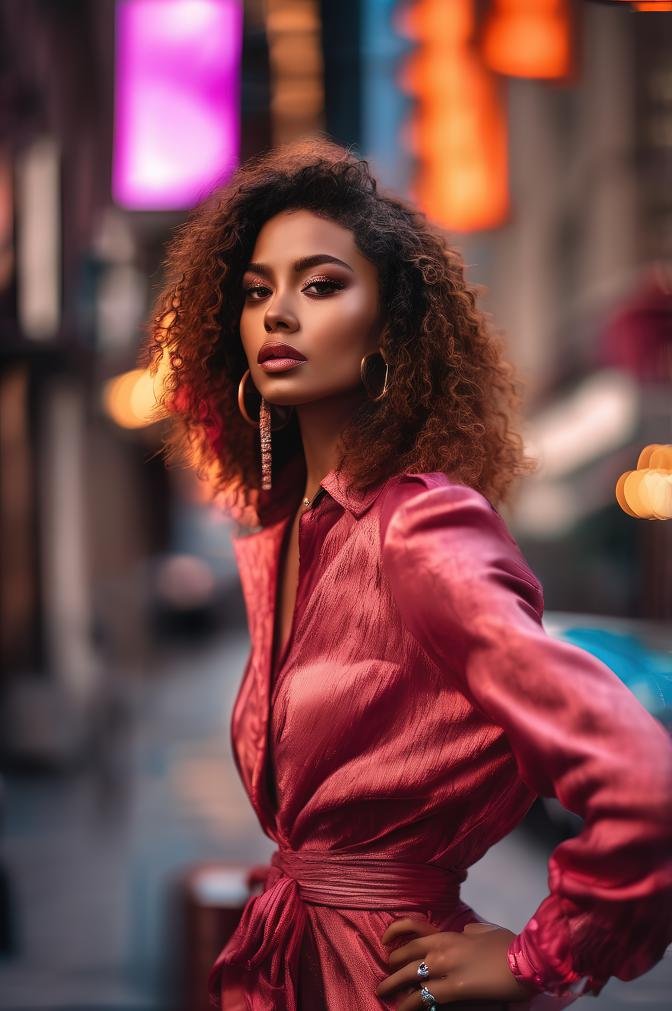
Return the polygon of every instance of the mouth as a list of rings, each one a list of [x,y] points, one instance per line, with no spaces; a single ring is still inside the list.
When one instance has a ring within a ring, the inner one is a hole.
[[[295,348],[285,343],[277,342],[266,342],[260,349],[258,354],[257,361],[260,365],[270,361],[281,362],[289,362],[296,363],[307,360],[305,356]]]

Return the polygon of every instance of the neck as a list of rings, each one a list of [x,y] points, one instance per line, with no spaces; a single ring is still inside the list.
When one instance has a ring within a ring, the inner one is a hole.
[[[297,405],[296,409],[301,435],[306,465],[306,482],[303,497],[312,500],[319,488],[321,480],[340,463],[342,452],[340,438],[343,430],[354,410],[361,401],[361,394],[359,390],[350,395],[339,394],[338,397],[322,399],[313,403]]]

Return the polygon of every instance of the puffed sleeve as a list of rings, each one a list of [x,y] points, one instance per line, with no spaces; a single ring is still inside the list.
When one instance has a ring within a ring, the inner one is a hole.
[[[520,981],[549,994],[599,993],[610,976],[630,981],[657,964],[672,939],[672,741],[664,729],[606,665],[581,648],[549,637],[542,626],[543,592],[501,516],[484,496],[471,487],[429,476],[406,475],[389,491],[381,515],[382,567],[405,625],[431,659],[486,718],[504,730],[523,780],[537,795],[556,798],[584,820],[581,833],[556,845],[548,861],[548,894],[508,948],[509,966]]]

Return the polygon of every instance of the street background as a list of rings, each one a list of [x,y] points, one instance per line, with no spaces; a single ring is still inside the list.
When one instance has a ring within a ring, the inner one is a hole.
[[[238,893],[220,874],[196,889],[198,868],[264,863],[274,846],[259,830],[232,760],[228,721],[250,646],[231,542],[232,525],[189,469],[167,466],[161,455],[164,423],[147,420],[153,392],[137,362],[167,241],[195,203],[248,156],[295,138],[324,133],[367,158],[382,183],[415,200],[458,247],[525,386],[525,441],[543,465],[502,512],[544,588],[549,632],[587,629],[586,648],[613,647],[608,660],[661,719],[672,678],[672,522],[630,517],[617,502],[615,485],[648,445],[672,442],[672,5],[590,0],[83,0],[0,0],[0,849],[0,1009],[205,1011],[188,989],[198,954],[209,949],[186,912],[188,900],[205,910]],[[471,869],[463,894],[483,915],[516,931],[522,928],[547,891],[546,862],[553,845],[578,827],[570,814],[538,802],[522,825]],[[664,1011],[672,999],[672,961],[667,957],[637,982],[610,981],[599,998],[580,999],[575,1007]]]

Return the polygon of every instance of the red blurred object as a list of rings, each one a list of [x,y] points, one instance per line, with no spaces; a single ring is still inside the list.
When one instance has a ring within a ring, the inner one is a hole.
[[[482,50],[485,63],[495,71],[508,76],[527,78],[560,79],[568,77],[572,68],[572,26],[568,0],[494,0],[492,9],[485,26]]]
[[[672,381],[672,269],[659,265],[647,272],[628,299],[621,304],[607,321],[599,337],[599,364],[623,368],[642,379],[666,382]]]
[[[240,920],[245,903],[250,896],[258,879],[254,868],[234,864],[214,863],[204,863],[188,868],[178,883],[178,898],[180,913],[180,938],[175,956],[181,961],[177,968],[181,997],[179,1006],[182,1011],[213,1011],[209,1003],[207,985],[208,975],[219,952],[234,932]]]

